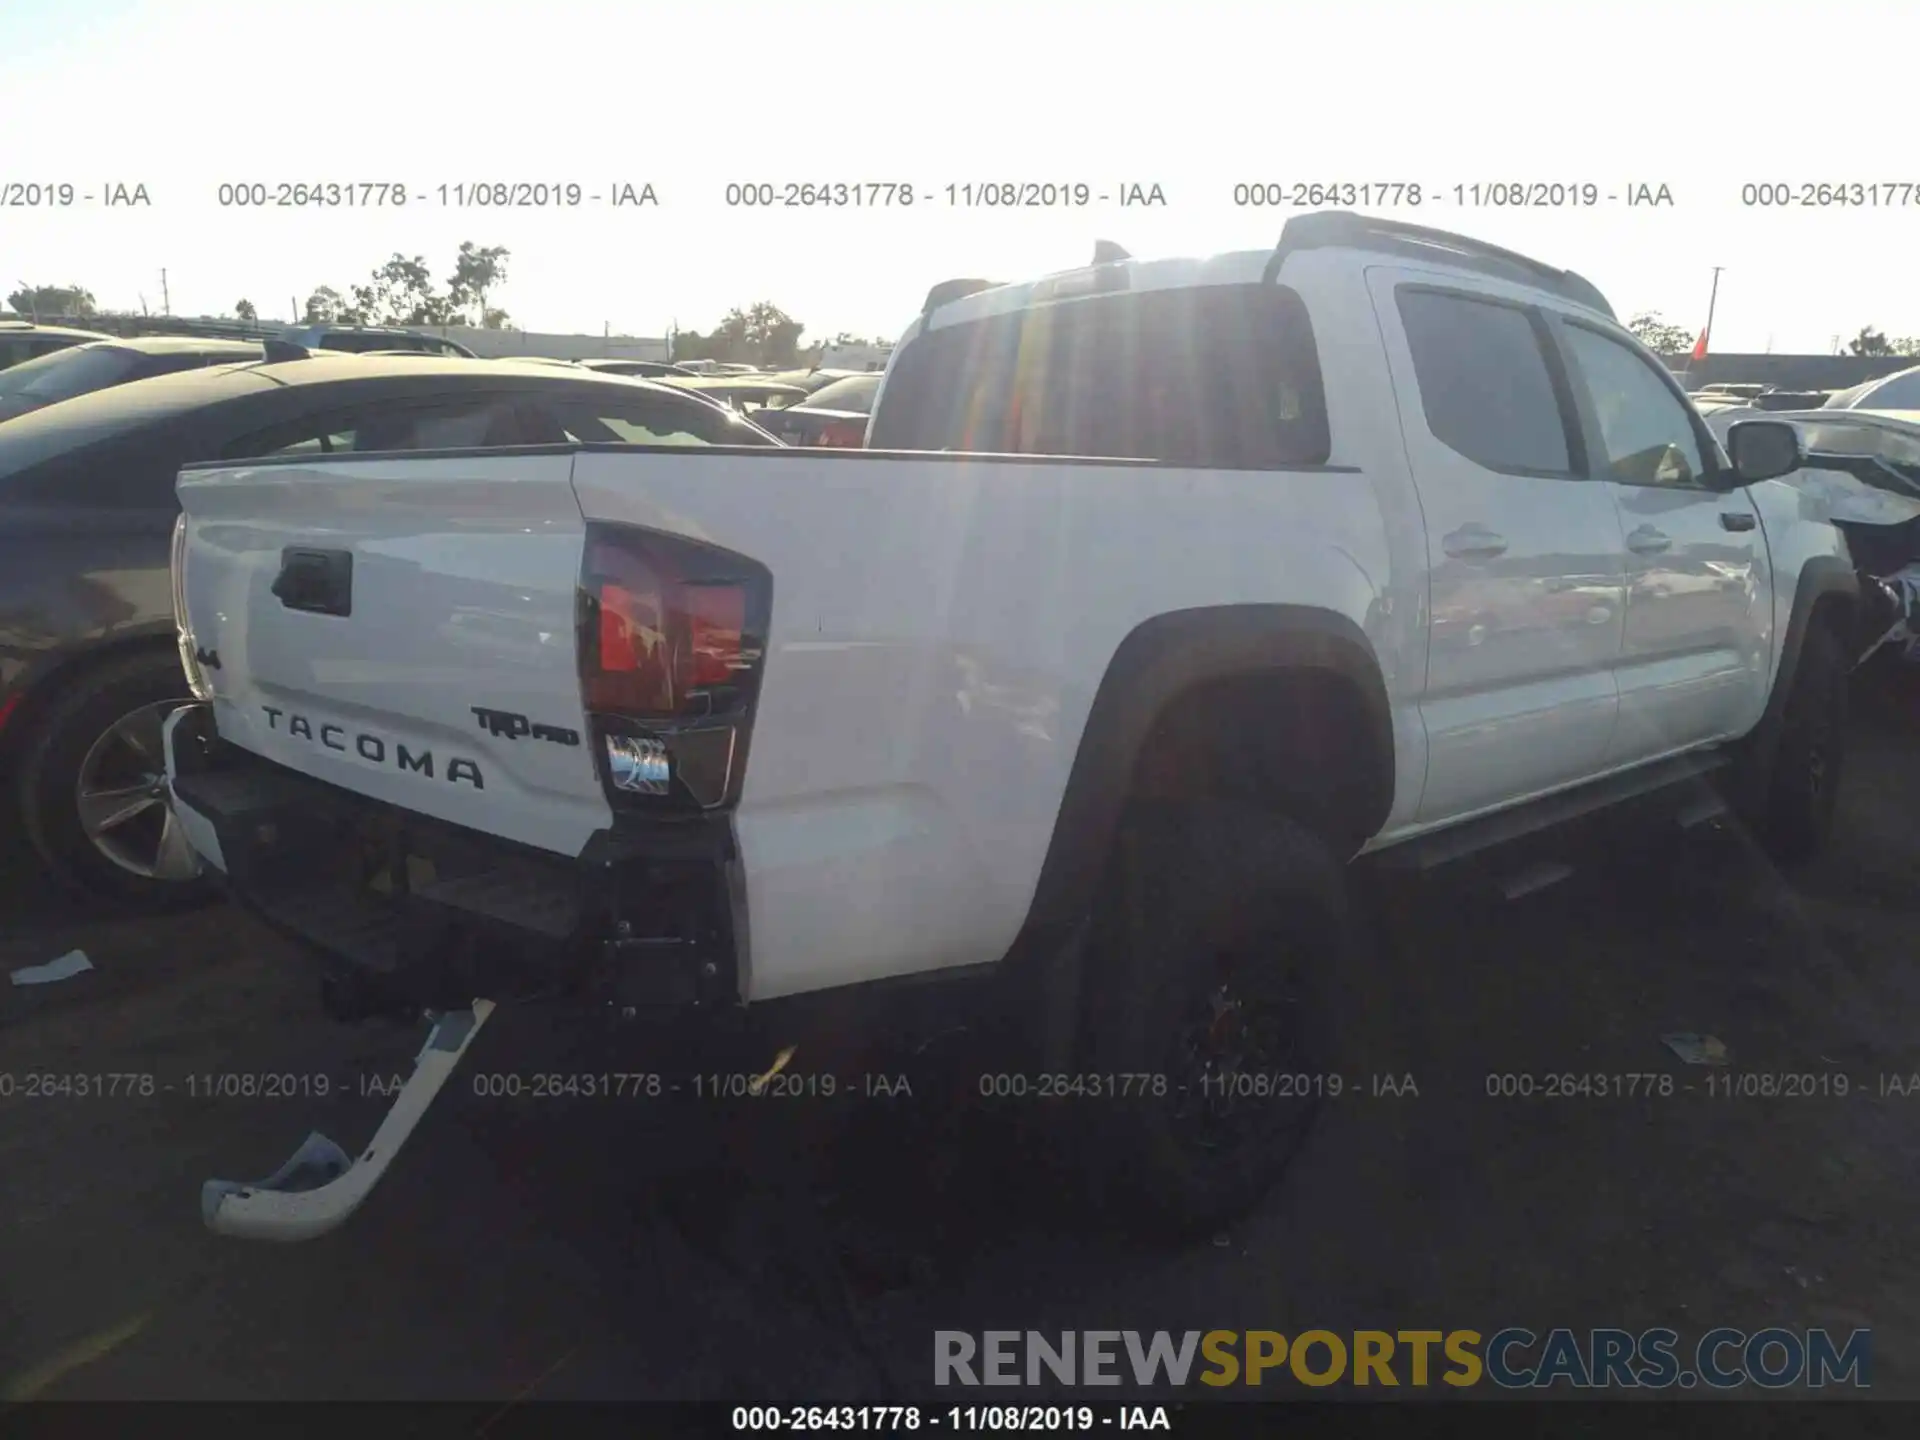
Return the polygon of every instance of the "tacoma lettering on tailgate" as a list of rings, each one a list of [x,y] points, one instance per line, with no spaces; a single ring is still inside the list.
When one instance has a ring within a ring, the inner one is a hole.
[[[281,730],[280,719],[286,717],[285,733],[342,753],[352,752],[375,764],[387,764],[390,756],[397,769],[432,779],[436,775],[435,759],[431,751],[412,751],[404,742],[392,742],[376,734],[348,730],[337,723],[323,722],[317,725],[308,717],[287,712],[281,708],[262,706],[271,730]],[[444,778],[450,783],[465,782],[477,789],[485,787],[480,769],[473,760],[455,758],[445,763]]]

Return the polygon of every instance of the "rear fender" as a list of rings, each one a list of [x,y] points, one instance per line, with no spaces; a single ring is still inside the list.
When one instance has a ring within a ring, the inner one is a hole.
[[[1352,684],[1361,696],[1371,776],[1352,823],[1365,836],[1378,832],[1390,812],[1394,791],[1394,742],[1390,706],[1381,668],[1363,631],[1351,619],[1332,611],[1299,605],[1248,605],[1188,610],[1157,616],[1138,626],[1121,644],[1101,681],[1070,775],[1029,915],[1029,929],[1070,926],[1089,908],[1145,745],[1157,722],[1182,695],[1211,681],[1294,671],[1329,672]]]

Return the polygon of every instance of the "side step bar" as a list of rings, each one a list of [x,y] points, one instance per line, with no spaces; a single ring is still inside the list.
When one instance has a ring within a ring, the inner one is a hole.
[[[1730,766],[1732,757],[1721,751],[1676,757],[1564,791],[1384,849],[1372,861],[1384,869],[1426,871],[1629,802],[1691,782],[1700,782]],[[1725,807],[1705,796],[1687,809],[1682,823],[1696,824],[1720,814]]]
[[[334,1230],[352,1216],[380,1180],[494,1009],[492,1002],[478,998],[469,1010],[448,1012],[438,1018],[416,1060],[414,1072],[395,1099],[369,1145],[355,1161],[318,1131],[311,1135],[273,1177],[257,1182],[206,1181],[202,1190],[202,1215],[209,1229],[226,1236],[287,1243],[311,1239]]]

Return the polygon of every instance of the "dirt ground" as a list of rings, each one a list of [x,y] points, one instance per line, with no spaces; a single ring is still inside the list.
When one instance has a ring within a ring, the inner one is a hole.
[[[1913,694],[1860,704],[1833,851],[1789,887],[1734,830],[1557,837],[1533,849],[1577,866],[1572,879],[1514,903],[1485,899],[1474,872],[1423,886],[1369,885],[1415,1095],[1334,1103],[1302,1160],[1258,1212],[1228,1233],[1182,1248],[1143,1247],[1067,1197],[1023,1144],[923,1100],[872,1106],[822,1163],[793,1168],[769,1100],[725,1128],[635,1102],[517,1102],[479,1097],[458,1076],[381,1188],[345,1230],[308,1246],[267,1247],[213,1237],[198,1216],[201,1181],[266,1175],[314,1128],[355,1149],[378,1123],[379,1098],[207,1098],[193,1077],[240,1073],[326,1074],[338,1089],[408,1070],[420,1035],[394,1027],[342,1028],[319,1015],[311,979],[279,942],[227,908],[144,924],[105,920],[51,897],[13,851],[0,970],[84,948],[97,970],[44,989],[0,988],[0,1071],[155,1075],[152,1097],[0,1099],[0,1382],[9,1398],[901,1399],[930,1391],[934,1329],[1573,1328],[1872,1327],[1876,1398],[1920,1396],[1920,1226],[1913,1220],[1920,1096],[1881,1096],[1881,1077],[1920,1073],[1920,733]],[[1730,1073],[1848,1076],[1848,1098],[1723,1098],[1660,1043],[1672,1031],[1713,1034],[1731,1050]],[[1671,1074],[1670,1098],[1490,1099],[1488,1074],[1566,1072]],[[530,1068],[520,1054],[558,1053],[549,1018],[528,1014],[489,1027],[465,1069]]]

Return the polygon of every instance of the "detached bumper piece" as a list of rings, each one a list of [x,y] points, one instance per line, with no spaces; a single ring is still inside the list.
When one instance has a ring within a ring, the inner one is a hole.
[[[352,1161],[335,1143],[315,1131],[273,1177],[255,1182],[206,1181],[202,1191],[202,1215],[209,1229],[228,1237],[288,1243],[312,1239],[338,1228],[359,1208],[392,1163],[494,1009],[490,1002],[476,999],[470,1008],[440,1015],[415,1063],[413,1074],[400,1091],[367,1148]]]
[[[174,804],[193,833],[211,832],[234,899],[320,958],[332,1009],[341,1018],[465,1009],[478,994],[502,1003],[567,996],[597,1001],[624,1015],[665,1006],[731,1005],[739,1001],[744,894],[730,826],[723,815],[617,822],[570,860],[421,816],[301,775],[217,739],[207,707],[193,707],[169,731],[169,769]]]

